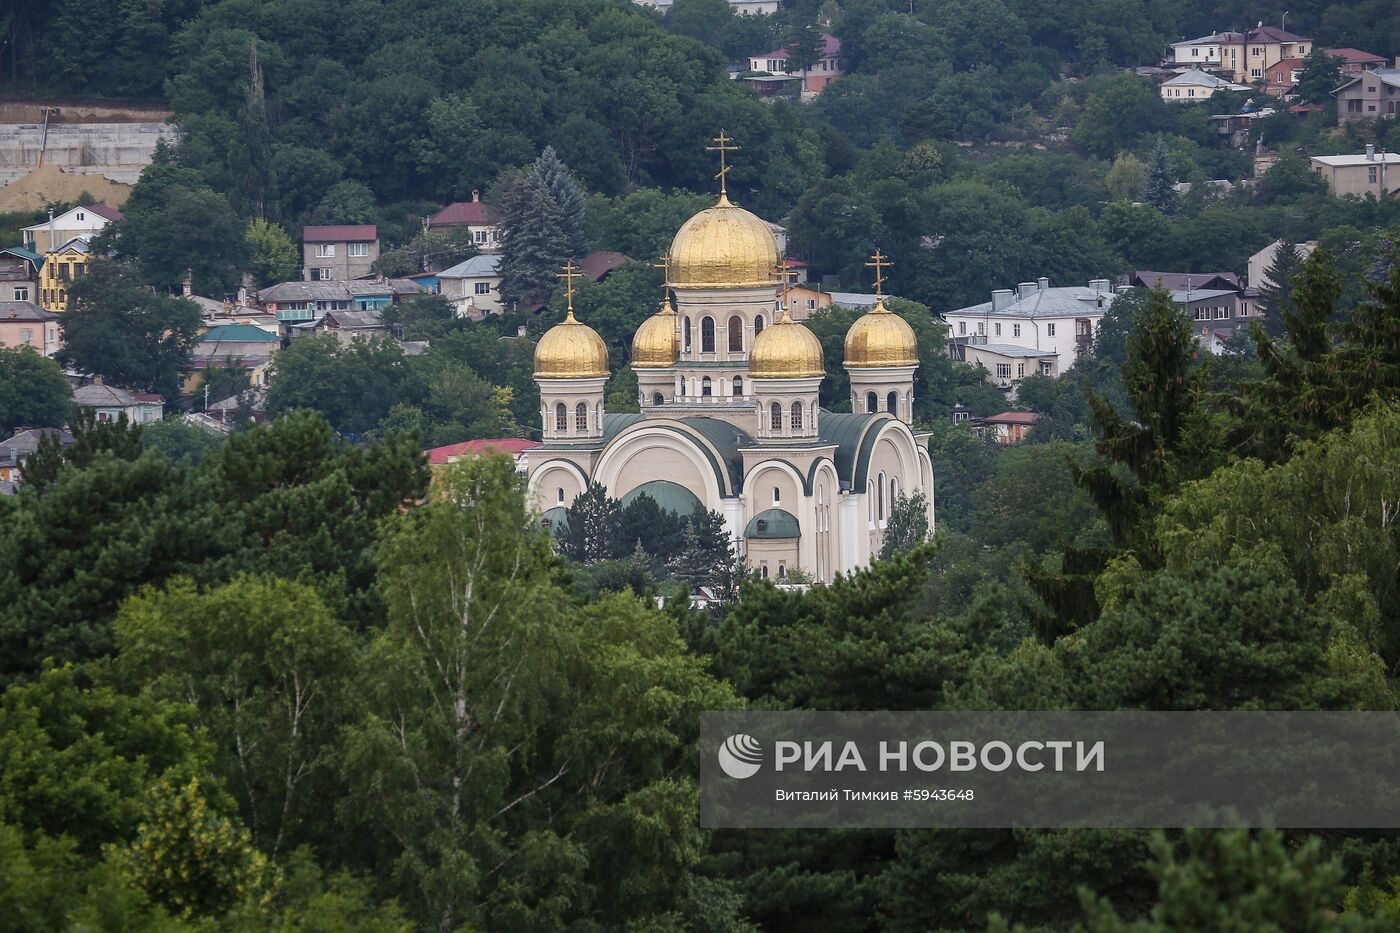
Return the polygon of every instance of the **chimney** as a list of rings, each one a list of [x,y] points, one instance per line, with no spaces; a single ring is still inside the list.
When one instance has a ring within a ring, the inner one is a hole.
[[[187,269],[186,274],[182,282],[182,296],[187,299],[191,297],[193,293],[192,286],[192,270]]]
[[[1037,283],[1038,289],[1043,292],[1047,290],[1049,286],[1049,281],[1048,277],[1042,277],[1044,276],[1038,278]]]
[[[1026,298],[1035,292],[1037,288],[1036,282],[1023,282],[1018,284],[1017,289],[1017,294],[1018,298]]]
[[[1367,143],[1366,148],[1366,159],[1369,161],[1374,161],[1375,155],[1375,148],[1374,144]]]
[[[994,312],[1002,310],[1011,304],[1013,300],[1013,294],[1012,290],[1006,289],[1000,289],[992,291],[992,303]]]
[[[1092,280],[1088,283],[1089,287],[1096,295],[1100,295],[1110,290],[1110,280],[1101,278]]]
[[[478,189],[473,189],[471,193],[471,198],[473,203],[478,203],[480,200],[480,193]]]

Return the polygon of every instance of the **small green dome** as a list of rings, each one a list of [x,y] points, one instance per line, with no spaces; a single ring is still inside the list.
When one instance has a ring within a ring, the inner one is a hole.
[[[654,500],[662,509],[683,517],[688,517],[698,510],[704,510],[701,501],[688,489],[674,482],[663,480],[654,480],[642,484],[629,491],[619,500],[623,509],[640,496],[644,494]]]
[[[564,534],[568,529],[567,509],[563,506],[556,506],[545,511],[541,517],[541,525],[548,530],[553,537],[558,537]]]
[[[787,539],[800,537],[800,529],[798,519],[785,509],[767,509],[757,514],[750,520],[745,529],[745,537],[751,539]]]

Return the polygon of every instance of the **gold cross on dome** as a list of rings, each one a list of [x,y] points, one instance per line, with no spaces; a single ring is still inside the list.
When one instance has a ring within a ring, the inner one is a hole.
[[[670,259],[669,251],[662,254],[658,261],[653,263],[653,267],[663,270],[663,282],[662,286],[663,292],[669,288],[670,283],[669,279]]]
[[[887,278],[882,273],[883,268],[889,267],[893,265],[886,256],[882,255],[877,248],[870,261],[863,264],[867,267],[871,267],[875,269],[875,273],[874,286],[876,290],[877,298],[883,298],[882,287]]]
[[[569,259],[561,272],[556,276],[565,280],[566,284],[567,308],[567,316],[572,317],[573,313],[572,296],[573,298],[573,279],[580,277],[582,276],[577,267],[573,264],[572,259]]]
[[[732,145],[734,141],[732,137],[727,137],[722,128],[721,133],[712,140],[716,145],[706,147],[706,150],[719,152],[721,166],[720,171],[715,177],[721,181],[721,195],[727,195],[726,178],[729,168],[726,157],[729,152],[739,151],[740,146]]]

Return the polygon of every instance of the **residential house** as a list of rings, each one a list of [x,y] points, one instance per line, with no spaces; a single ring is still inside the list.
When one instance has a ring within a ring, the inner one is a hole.
[[[1312,49],[1312,40],[1289,32],[1281,28],[1263,25],[1243,33],[1229,33],[1221,44],[1222,59],[1220,67],[1227,76],[1240,83],[1255,82],[1262,83],[1268,69],[1284,59],[1304,59]]]
[[[608,278],[614,270],[632,260],[626,254],[616,251],[594,251],[585,256],[579,264],[579,271],[585,276],[595,282],[600,283]]]
[[[1342,74],[1346,76],[1386,67],[1388,62],[1386,58],[1352,48],[1334,48],[1326,50],[1328,55],[1339,60]]]
[[[53,357],[62,345],[57,314],[46,311],[31,301],[0,301],[0,347],[30,346],[43,356]]]
[[[1400,153],[1376,152],[1374,145],[1368,144],[1364,153],[1352,155],[1312,156],[1310,162],[1315,173],[1326,181],[1330,193],[1335,196],[1353,195],[1362,196],[1369,194],[1379,199],[1392,194],[1400,189]]]
[[[782,5],[781,0],[728,0],[731,8],[737,15],[773,15],[780,11]],[[650,7],[662,13],[668,13],[676,0],[634,0],[638,5]]]
[[[801,71],[802,84],[802,96],[812,98],[841,75],[840,59],[841,41],[830,34],[822,34],[823,43],[819,58],[813,66]],[[750,71],[767,73],[771,75],[786,74],[789,54],[784,47],[751,58],[749,62]]]
[[[965,354],[973,347],[1009,347],[1039,351],[1039,356],[1023,357],[1037,360],[1037,367],[1043,368],[1043,361],[1055,354],[1053,365],[1060,373],[1072,367],[1079,354],[1089,349],[1105,312],[1116,297],[1107,279],[1094,279],[1085,286],[1051,287],[1048,278],[1042,277],[1036,281],[1020,283],[1015,289],[999,289],[992,292],[991,301],[944,313],[943,317],[949,326],[951,339],[966,345]]]
[[[1035,423],[1040,417],[1038,413],[1027,411],[1009,411],[994,415],[970,420],[970,426],[979,436],[989,437],[1001,446],[1013,446],[1025,440],[1030,433]]]
[[[795,320],[804,321],[817,311],[831,306],[834,301],[833,293],[805,285],[799,285],[788,288],[788,306]],[[781,288],[775,290],[775,295],[781,294]]]
[[[499,271],[500,255],[495,253],[484,253],[469,258],[454,266],[437,274],[439,293],[450,301],[459,317],[481,320],[488,315],[501,313],[503,309],[499,293],[500,275]]]
[[[986,381],[1011,393],[1026,377],[1039,374],[1054,378],[1060,374],[1058,352],[1004,343],[974,343],[970,337],[953,337],[950,342],[950,350],[954,359],[987,370]]]
[[[73,401],[79,408],[93,412],[98,422],[117,421],[123,414],[130,424],[144,424],[159,421],[163,418],[164,405],[163,398],[157,394],[132,392],[122,388],[106,385],[99,380],[74,390]]]
[[[355,340],[390,336],[389,329],[383,319],[382,310],[333,310],[324,312],[313,321],[295,325],[295,332],[314,335],[332,334],[343,344],[348,344]]]
[[[18,485],[22,480],[22,463],[37,450],[42,439],[48,437],[57,438],[60,447],[65,448],[72,446],[76,440],[68,430],[53,428],[23,429],[16,432],[12,437],[0,442],[0,482]]]
[[[1296,86],[1301,76],[1305,64],[1302,58],[1290,58],[1280,60],[1266,69],[1263,90],[1270,95],[1281,98],[1292,96],[1296,93]]]
[[[1197,69],[1188,69],[1180,74],[1160,84],[1159,93],[1164,101],[1175,103],[1186,103],[1207,101],[1218,91],[1250,91],[1249,87],[1228,81],[1208,72]]]
[[[281,345],[281,339],[277,334],[251,324],[241,323],[223,323],[210,327],[201,335],[191,354],[190,369],[184,388],[186,392],[196,392],[205,371],[213,368],[235,366],[247,370],[251,385],[259,387],[265,385],[271,360]]]
[[[1384,118],[1389,119],[1395,117],[1400,99],[1400,68],[1377,68],[1362,73],[1343,74],[1343,84],[1331,93],[1337,100],[1338,120],[1343,123],[1359,120]]]
[[[1239,291],[1243,286],[1238,276],[1232,272],[1213,272],[1191,273],[1160,272],[1148,270],[1140,270],[1132,273],[1127,277],[1126,285],[1130,287],[1147,288],[1161,288],[1167,290],[1190,289],[1224,289]]]
[[[874,307],[879,297],[873,294],[833,291],[829,293],[831,304],[842,308],[856,310],[867,310]]]
[[[377,225],[332,225],[328,226],[308,226],[303,228],[304,270],[303,278],[307,281],[341,281],[371,274],[372,265],[379,255]]]
[[[71,239],[55,250],[46,253],[40,272],[39,289],[39,304],[48,311],[64,312],[69,306],[70,288],[74,281],[88,272],[93,254],[89,238],[85,236],[78,236]]]
[[[44,256],[21,247],[0,248],[0,301],[38,301],[40,270],[44,261]]]
[[[1282,240],[1276,240],[1251,256],[1248,262],[1247,279],[1249,287],[1241,296],[1242,303],[1250,298],[1249,292],[1254,291],[1253,299],[1257,302],[1257,291],[1272,284],[1266,271],[1273,265],[1278,250],[1282,244]],[[1309,241],[1295,244],[1296,249],[1300,257],[1304,258],[1315,250],[1317,245],[1317,241]],[[1256,317],[1258,312],[1254,310]]]
[[[123,218],[122,212],[105,204],[95,203],[74,208],[40,223],[22,229],[25,250],[37,254],[47,254],[76,237],[92,238],[109,223]]]
[[[410,279],[394,278],[377,278],[351,281],[297,281],[281,283],[261,290],[255,296],[260,311],[274,315],[284,336],[289,335],[289,325],[314,321],[324,312],[338,310],[380,310],[407,297],[427,293],[427,289]]]
[[[459,201],[448,205],[424,219],[424,233],[445,233],[453,230],[464,229],[470,233],[473,241],[482,252],[490,252],[499,249],[499,212],[481,201],[479,191],[473,189],[470,201]]]
[[[1222,55],[1225,45],[1239,34],[1233,33],[1217,33],[1171,44],[1172,54],[1169,60],[1169,64],[1192,66],[1198,68],[1221,68],[1223,63]]]
[[[426,450],[430,471],[437,472],[450,465],[465,459],[500,453],[511,457],[518,472],[524,473],[526,469],[526,455],[531,448],[538,447],[540,443],[521,438],[501,438],[472,440],[443,446]]]
[[[1191,321],[1193,330],[1199,343],[1213,352],[1218,352],[1219,345],[1234,335],[1237,330],[1247,327],[1249,322],[1241,313],[1238,289],[1185,288],[1173,289],[1169,292],[1174,303],[1183,308]]]

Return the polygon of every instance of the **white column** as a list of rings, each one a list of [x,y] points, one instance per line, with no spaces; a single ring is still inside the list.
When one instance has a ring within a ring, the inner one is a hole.
[[[723,499],[723,512],[726,528],[731,537],[737,546],[742,547],[742,535],[744,527],[743,512],[743,500],[739,497],[732,497]]]
[[[844,573],[849,573],[859,565],[861,560],[860,535],[866,533],[866,518],[862,508],[859,494],[853,492],[840,495],[838,510],[839,522],[838,552],[838,566],[834,569]]]

